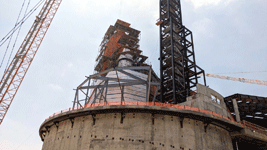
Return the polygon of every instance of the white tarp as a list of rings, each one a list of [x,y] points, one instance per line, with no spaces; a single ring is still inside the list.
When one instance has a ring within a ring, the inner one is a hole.
[[[127,102],[132,102],[137,101],[142,102],[146,102],[147,85],[145,84],[141,84],[143,85],[135,85],[120,87],[108,87],[107,94],[107,99],[106,97],[107,102],[117,102],[122,100],[122,88],[123,90],[123,100]],[[106,76],[106,77],[113,78],[117,78],[117,76],[118,73],[118,75],[119,80],[122,79],[126,79],[138,81],[138,80],[135,79],[118,71],[117,71],[117,75],[116,71],[110,71]],[[95,100],[95,94],[94,90],[91,95],[90,102],[88,103],[93,103],[94,101],[94,99],[96,103],[103,102],[104,102],[104,97],[106,92],[106,88],[105,87],[102,93],[101,91]],[[135,76],[144,80],[147,81],[147,79],[148,75],[136,71],[130,70],[124,70],[124,71],[134,75]],[[96,80],[94,83],[94,85],[104,85],[104,84],[103,80]],[[118,84],[119,82],[117,81],[109,81],[108,84]],[[125,83],[127,82],[122,82],[120,81],[120,84]],[[99,93],[99,91],[96,92]]]

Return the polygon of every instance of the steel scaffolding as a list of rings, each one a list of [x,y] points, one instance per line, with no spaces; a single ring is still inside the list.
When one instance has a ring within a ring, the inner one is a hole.
[[[181,5],[180,0],[160,0],[160,21],[156,24],[160,25],[160,67],[161,89],[161,94],[160,96],[161,102],[180,103],[186,101],[186,97],[187,97],[193,94],[194,89],[198,83],[198,79],[200,74],[204,74],[204,70],[197,66],[195,62],[194,46],[192,32],[184,26],[183,26],[182,22]],[[206,86],[205,75],[204,77],[204,83]]]

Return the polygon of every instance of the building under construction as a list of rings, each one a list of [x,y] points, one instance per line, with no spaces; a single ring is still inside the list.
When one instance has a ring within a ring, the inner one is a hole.
[[[144,56],[139,48],[139,39],[140,31],[131,28],[129,23],[119,20],[114,25],[109,27],[100,45],[99,55],[96,60],[95,74],[88,76],[76,89],[75,96],[72,107],[54,114],[47,118],[40,128],[39,133],[43,143],[43,150],[115,150],[135,149],[158,150],[169,149],[188,150],[244,150],[248,148],[255,150],[267,149],[267,127],[265,123],[267,119],[267,98],[238,94],[225,97],[205,85],[199,84],[198,80],[201,75],[205,74],[204,70],[196,65],[192,32],[182,24],[180,0],[160,0],[160,18],[157,24],[160,28],[160,78],[156,75],[151,66],[146,63],[147,56]]]

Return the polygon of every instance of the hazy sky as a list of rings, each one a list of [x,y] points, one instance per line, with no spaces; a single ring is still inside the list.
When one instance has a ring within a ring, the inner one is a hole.
[[[46,118],[55,112],[71,107],[74,96],[74,89],[86,78],[84,77],[92,74],[99,48],[100,43],[104,34],[110,25],[113,25],[118,18],[133,24],[130,26],[141,31],[141,39],[140,43],[143,54],[149,56],[149,60],[153,66],[155,71],[159,73],[159,28],[155,25],[159,12],[158,0],[63,0],[61,5],[19,90],[0,128],[0,150],[40,150],[42,145],[38,132],[39,127]],[[196,60],[197,64],[201,67],[208,73],[219,73],[257,71],[267,71],[267,32],[266,28],[267,18],[267,4],[266,0],[181,0],[182,4],[183,24],[193,32],[194,38]],[[207,84],[212,88],[224,96],[228,96],[237,93],[256,95],[266,97],[267,86],[255,85],[217,79],[207,78]],[[0,40],[11,30],[14,25],[23,1],[24,0],[0,0]],[[40,9],[38,9],[32,17],[27,20],[22,29],[15,49],[15,53],[22,42]],[[267,80],[267,72],[263,73],[235,74],[225,74],[231,76],[263,80]],[[0,60],[1,60],[7,45],[0,47]],[[40,0],[31,0],[31,8]],[[5,65],[0,70],[0,76],[2,76]]]

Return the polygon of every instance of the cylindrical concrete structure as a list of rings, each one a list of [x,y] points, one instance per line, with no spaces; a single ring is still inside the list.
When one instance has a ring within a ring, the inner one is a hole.
[[[46,120],[40,127],[40,136],[44,142],[42,150],[136,150],[134,149],[143,150],[170,150],[174,149],[185,150],[233,150],[232,142],[229,131],[227,129],[239,128],[238,124],[222,118],[211,115],[211,114],[176,108],[155,106],[129,105],[120,105],[116,106],[108,106],[94,107],[76,110],[60,114]]]

